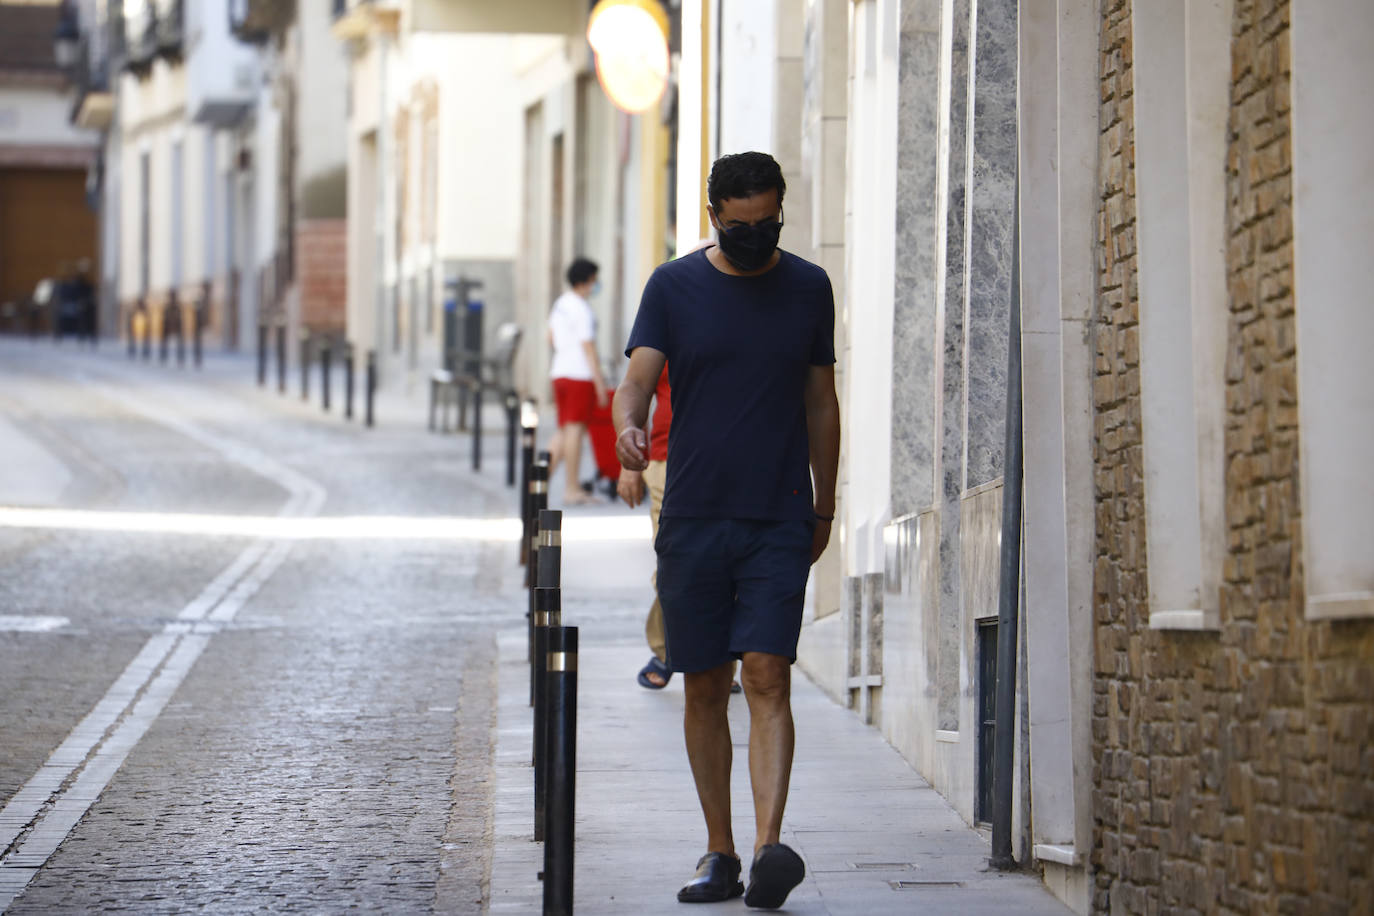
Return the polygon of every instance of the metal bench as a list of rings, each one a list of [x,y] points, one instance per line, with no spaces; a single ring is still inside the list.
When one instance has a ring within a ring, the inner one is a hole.
[[[451,354],[447,364],[458,370],[438,369],[431,374],[429,428],[435,431],[437,414],[439,432],[449,432],[449,408],[457,406],[457,431],[467,431],[469,400],[472,405],[473,470],[481,470],[482,407],[483,394],[494,391],[501,399],[506,412],[508,447],[507,485],[514,485],[515,458],[514,446],[518,433],[521,399],[514,383],[514,362],[524,330],[516,323],[508,322],[498,326],[491,354],[484,355],[470,351],[457,351]]]

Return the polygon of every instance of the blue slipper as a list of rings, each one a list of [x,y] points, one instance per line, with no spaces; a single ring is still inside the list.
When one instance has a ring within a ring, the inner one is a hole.
[[[654,690],[663,689],[671,679],[673,671],[655,656],[651,656],[650,660],[638,674],[637,681],[642,687]],[[656,674],[663,680],[663,684],[657,684],[648,678],[651,673]]]

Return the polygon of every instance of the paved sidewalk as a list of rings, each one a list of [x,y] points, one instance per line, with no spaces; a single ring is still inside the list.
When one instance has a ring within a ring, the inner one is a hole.
[[[1058,914],[1069,913],[1032,874],[1007,874],[986,870],[989,845],[873,730],[829,699],[797,670],[793,700],[798,736],[791,795],[782,838],[807,861],[808,876],[789,898],[786,911],[801,914]],[[569,612],[569,577],[565,575],[565,624],[580,626],[575,900],[581,913],[686,913],[674,896],[704,850],[705,835],[680,733],[683,702],[680,677],[661,693],[642,689],[632,679],[649,654],[634,632],[609,632],[587,611]],[[538,913],[542,903],[542,845],[532,842],[531,718],[524,633],[510,632],[500,640],[499,695],[491,913]],[[747,872],[754,833],[747,769],[748,710],[741,695],[731,701],[731,725],[736,747],[733,786],[734,825]],[[623,578],[602,564],[612,551],[596,551],[604,582]],[[747,912],[740,899],[701,912]],[[588,585],[594,578],[590,564],[580,564],[574,578]],[[639,572],[638,551],[649,549],[647,539],[623,558]]]

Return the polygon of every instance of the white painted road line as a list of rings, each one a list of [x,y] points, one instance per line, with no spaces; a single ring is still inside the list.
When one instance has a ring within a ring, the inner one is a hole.
[[[515,518],[432,516],[263,516],[136,512],[12,507],[0,506],[0,528],[117,532],[122,533],[261,538],[277,540],[365,540],[501,542],[517,543],[522,535],[521,522]],[[562,531],[569,541],[590,542],[649,540],[651,530],[647,514],[600,516],[564,515]]]
[[[70,621],[67,617],[40,615],[0,615],[0,632],[47,632],[60,629],[68,625]]]
[[[266,538],[254,541],[159,633],[152,636],[90,713],[78,724],[33,777],[0,809],[0,913],[19,895],[98,798],[138,742],[149,729],[209,643],[215,629],[187,626],[200,621],[230,622],[287,558],[291,543]],[[106,393],[146,416],[181,433],[282,486],[290,494],[280,511],[283,517],[315,516],[324,504],[325,491],[318,483],[254,449],[207,431],[125,393],[107,388]]]

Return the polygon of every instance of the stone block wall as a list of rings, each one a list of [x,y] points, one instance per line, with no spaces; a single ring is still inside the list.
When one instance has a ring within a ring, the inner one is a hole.
[[[1290,128],[1289,4],[1281,0],[1236,0],[1233,17],[1231,110],[1226,163],[1229,313],[1226,383],[1225,475],[1228,543],[1217,632],[1149,630],[1140,395],[1130,0],[1106,0],[1102,3],[1098,318],[1094,377],[1096,525],[1094,694],[1092,716],[1094,779],[1093,910],[1114,913],[1373,913],[1374,904],[1374,621],[1308,622],[1304,616],[1295,321],[1302,296],[1294,291]]]

